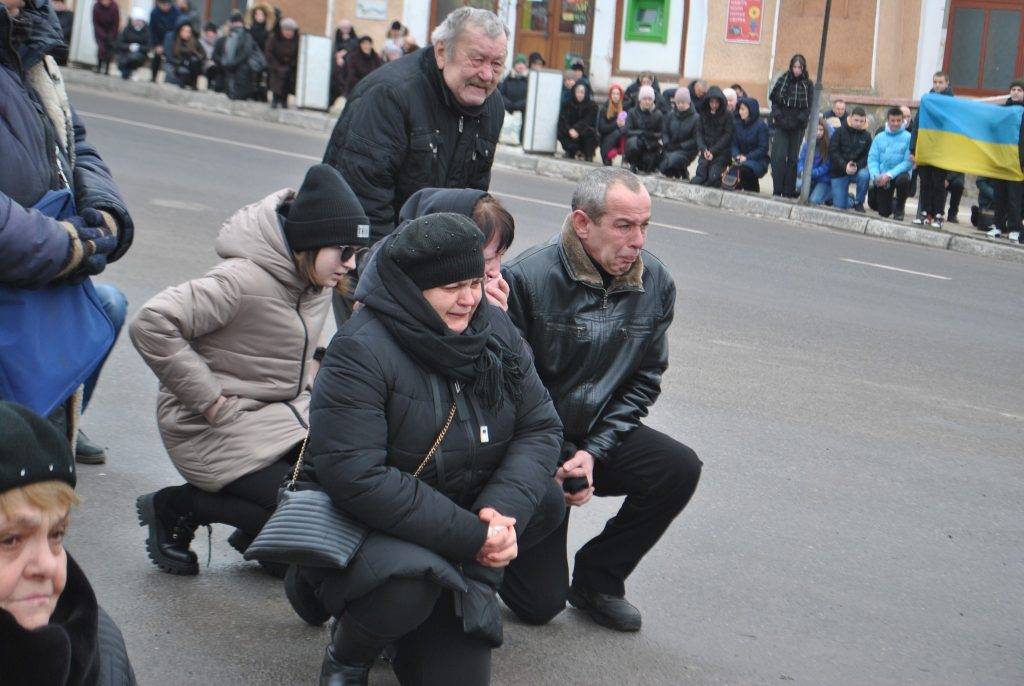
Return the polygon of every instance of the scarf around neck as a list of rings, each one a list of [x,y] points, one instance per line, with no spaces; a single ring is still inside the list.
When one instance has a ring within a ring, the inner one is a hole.
[[[364,305],[372,310],[405,352],[429,370],[473,390],[483,405],[490,411],[500,411],[507,392],[515,403],[520,400],[523,371],[516,356],[495,334],[491,325],[492,307],[483,297],[465,332],[456,334],[450,330],[423,296],[420,290],[387,253],[388,241],[377,251],[376,265],[386,295],[376,291],[366,297]]]

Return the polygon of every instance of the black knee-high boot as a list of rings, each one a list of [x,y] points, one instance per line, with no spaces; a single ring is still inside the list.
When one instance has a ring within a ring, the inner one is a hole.
[[[368,682],[368,676],[371,666],[385,646],[395,638],[376,636],[351,617],[349,613],[344,613],[338,620],[333,631],[331,644],[326,649],[320,679],[320,686],[365,686]]]

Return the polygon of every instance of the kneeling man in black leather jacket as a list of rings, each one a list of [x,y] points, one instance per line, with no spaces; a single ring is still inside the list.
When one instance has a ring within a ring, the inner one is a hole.
[[[526,251],[506,266],[503,273],[511,288],[508,313],[534,351],[536,367],[564,425],[564,462],[554,477],[560,482],[585,475],[590,487],[564,497],[568,506],[583,507],[593,496],[627,496],[623,506],[600,534],[582,547],[576,555],[573,582],[569,584],[566,550],[568,519],[542,542],[521,554],[507,569],[500,596],[523,621],[543,625],[564,609],[566,599],[601,625],[622,631],[638,631],[641,625],[640,612],[625,599],[625,580],[688,503],[699,481],[702,463],[690,448],[640,422],[660,393],[661,378],[668,365],[667,333],[673,317],[676,287],[664,264],[643,248],[651,212],[650,195],[635,175],[621,168],[605,167],[587,173],[575,191],[571,211],[557,237]]]

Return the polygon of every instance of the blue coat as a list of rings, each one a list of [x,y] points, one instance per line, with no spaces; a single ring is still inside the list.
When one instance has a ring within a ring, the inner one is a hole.
[[[816,145],[815,152],[814,161],[811,172],[811,177],[812,187],[823,181],[830,181],[830,161],[828,157],[822,155],[821,148]],[[797,167],[797,174],[798,178],[802,177],[806,152],[806,141],[801,146]],[[830,135],[826,132],[826,136]]]
[[[873,139],[868,156],[868,168],[872,180],[883,174],[887,174],[893,178],[912,169],[913,165],[910,159],[910,153],[911,133],[902,128],[893,134],[886,125]]]
[[[71,245],[68,233],[61,224],[30,209],[48,190],[62,187],[63,182],[50,153],[56,146],[56,140],[66,141],[70,136],[57,131],[50,118],[40,113],[36,104],[38,96],[27,83],[26,74],[48,55],[59,55],[66,52],[59,24],[49,5],[49,0],[36,0],[33,7],[29,4],[21,11],[31,24],[29,39],[17,46],[11,44],[11,19],[0,3],[0,159],[4,160],[0,166],[0,284],[24,287],[40,287],[53,279],[67,263]],[[109,260],[120,258],[132,243],[133,225],[117,186],[99,154],[86,140],[86,129],[72,109],[73,155],[60,154],[60,167],[71,186],[78,207],[108,211],[119,224],[120,244]]]
[[[767,173],[769,162],[769,134],[767,124],[760,118],[759,105],[756,100],[748,98],[741,98],[737,104],[737,111],[740,104],[745,104],[749,108],[750,116],[746,122],[742,121],[737,114],[734,121],[732,145],[732,157],[743,155],[747,158],[742,165],[753,170],[758,179]]]

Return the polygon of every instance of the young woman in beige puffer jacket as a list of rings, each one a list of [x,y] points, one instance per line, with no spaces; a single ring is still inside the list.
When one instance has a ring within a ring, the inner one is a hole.
[[[129,328],[133,344],[160,381],[157,409],[159,432],[172,461],[187,483],[138,497],[139,522],[148,528],[146,547],[153,562],[164,571],[177,574],[198,574],[196,554],[188,548],[197,526],[223,522],[237,528],[228,541],[242,553],[275,509],[279,487],[290,471],[307,430],[310,392],[322,355],[322,333],[331,303],[330,289],[345,288],[346,273],[355,266],[355,253],[369,245],[369,223],[356,197],[337,171],[326,165],[311,167],[298,193],[285,189],[239,211],[223,225],[215,247],[224,260],[205,276],[165,290],[144,305]],[[282,575],[284,570],[264,565],[270,572]]]

